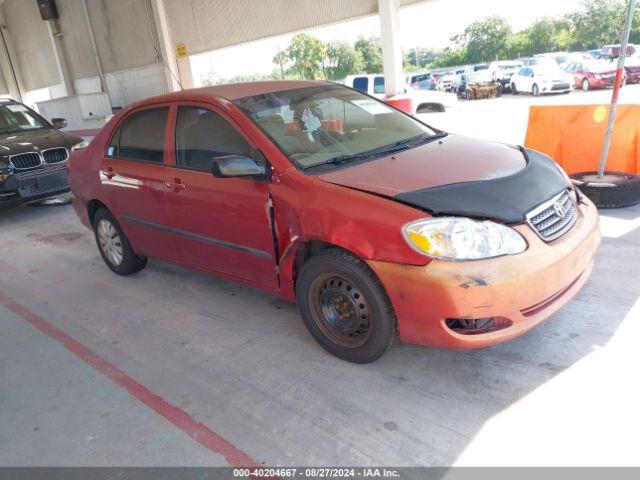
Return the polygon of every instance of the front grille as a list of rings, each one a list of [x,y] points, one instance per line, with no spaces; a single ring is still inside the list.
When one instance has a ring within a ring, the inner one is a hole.
[[[528,213],[526,217],[529,224],[534,230],[543,240],[548,241],[554,240],[564,234],[575,224],[578,215],[576,206],[569,190],[565,190],[540,206]]]
[[[39,153],[33,152],[29,152],[27,153],[18,154],[10,156],[10,163],[17,169],[28,169],[37,167],[41,165],[41,158]]]
[[[65,161],[68,157],[68,153],[66,148],[55,148],[42,151],[43,158],[46,163],[57,163]]]
[[[559,84],[555,84],[552,86],[552,90],[563,90],[571,88],[569,83],[561,83]]]
[[[54,164],[43,168],[34,169],[26,170],[15,170],[14,176],[19,179],[29,179],[37,177],[42,175],[45,173],[55,172],[66,169],[66,164]]]

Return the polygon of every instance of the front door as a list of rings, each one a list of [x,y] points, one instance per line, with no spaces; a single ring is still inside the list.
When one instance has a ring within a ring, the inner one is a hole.
[[[127,116],[113,133],[102,163],[100,174],[101,181],[106,194],[108,206],[117,219],[136,252],[140,254],[175,261],[179,259],[177,248],[174,238],[166,229],[169,220],[166,208],[167,170],[164,164],[166,134],[168,122],[169,105],[149,107],[136,111]]]
[[[180,104],[177,109],[175,124],[175,165],[168,168],[171,172],[169,182],[175,187],[167,190],[167,204],[172,230],[177,241],[183,262],[192,266],[220,273],[262,286],[275,287],[277,281],[274,247],[269,208],[269,184],[264,181],[245,178],[217,178],[212,175],[212,161],[217,157],[231,154],[252,156],[254,149],[231,121],[222,114],[208,107],[195,104]]]

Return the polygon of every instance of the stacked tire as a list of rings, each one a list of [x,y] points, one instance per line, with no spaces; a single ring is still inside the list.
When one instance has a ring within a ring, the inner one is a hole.
[[[621,172],[606,172],[602,178],[598,178],[598,172],[584,172],[571,175],[572,183],[599,208],[605,209],[610,208],[619,208],[631,206],[640,203],[640,176]]]

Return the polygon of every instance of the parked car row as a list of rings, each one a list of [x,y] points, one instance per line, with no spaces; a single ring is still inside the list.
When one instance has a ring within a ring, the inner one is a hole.
[[[569,93],[573,87],[585,90],[613,87],[616,76],[616,62],[620,52],[620,45],[605,45],[600,50],[585,52],[558,52],[539,54],[532,57],[507,60],[414,74],[407,78],[407,88],[431,90],[457,93],[459,98],[472,99],[500,96],[504,92],[510,91],[514,94],[527,93],[534,95],[557,93]],[[627,47],[627,55],[622,84],[640,83],[640,57],[634,44]],[[479,91],[477,86],[480,82],[483,86]]]

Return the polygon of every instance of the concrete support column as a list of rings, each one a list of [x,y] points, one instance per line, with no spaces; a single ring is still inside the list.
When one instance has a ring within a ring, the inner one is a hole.
[[[75,95],[75,90],[73,82],[68,66],[60,38],[62,34],[56,20],[46,21],[46,22],[54,55],[54,60],[62,83],[64,87],[64,91],[62,96],[71,96]]]
[[[159,42],[159,54],[163,57],[159,59],[164,65],[165,75],[167,79],[167,84],[170,91],[177,91],[182,88],[187,89],[193,87],[192,75],[188,56],[184,58],[177,58],[176,51],[176,46],[171,33],[169,20],[165,3],[165,0],[150,0],[152,8],[155,28]]]
[[[399,35],[399,15],[400,0],[378,0],[379,13],[380,17],[383,58],[383,64],[385,79],[385,93],[388,95],[394,95],[404,92],[403,65],[402,53]]]
[[[5,21],[2,11],[0,9],[0,68],[3,74],[11,97],[15,100],[22,101],[22,92],[25,92],[18,63],[15,57],[13,46]]]
[[[178,73],[182,87],[186,89],[194,88],[193,77],[190,62],[189,56],[185,56],[177,59],[178,67]]]

